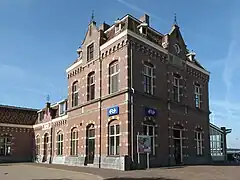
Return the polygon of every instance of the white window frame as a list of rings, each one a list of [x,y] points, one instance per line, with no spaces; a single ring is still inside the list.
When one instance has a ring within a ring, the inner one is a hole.
[[[150,78],[150,92],[148,92],[148,88],[145,83],[144,81],[144,93],[145,93],[153,95],[153,67],[149,66],[151,65],[144,64],[144,68],[143,73],[144,77]]]
[[[40,150],[41,146],[41,140],[40,135],[37,135],[35,139],[36,143],[36,155],[40,155],[41,153],[41,148]]]
[[[59,106],[59,116],[65,115],[66,113],[66,102],[62,102],[64,103],[60,103]],[[60,110],[64,109],[63,110],[63,111]]]
[[[120,125],[118,124],[110,124],[109,127],[109,133],[108,131],[109,137],[109,155],[112,156],[116,156],[120,155],[120,135],[121,137],[120,129]],[[114,142],[113,147],[114,151],[113,149],[113,153],[111,153],[111,140],[112,136],[114,138]],[[119,151],[117,154],[117,137],[119,137],[119,142],[118,149],[119,147]],[[112,135],[111,132],[111,127],[114,127],[114,132]],[[117,125],[119,128],[119,133],[117,133]]]
[[[115,33],[121,32],[120,31],[122,27],[121,22],[117,23],[115,25]]]
[[[74,127],[71,131],[71,140],[70,151],[70,155],[73,156],[77,156],[78,154],[78,139],[79,141],[78,134],[78,130],[75,128]],[[75,134],[74,139],[73,136],[74,132]],[[74,145],[73,147],[73,142],[75,142]]]
[[[88,85],[87,83],[88,89],[88,93],[87,91],[88,95],[88,101],[96,99],[95,98],[95,90],[96,86],[95,81],[95,73],[91,73],[93,74],[88,75]],[[91,88],[94,84],[94,94],[92,98],[91,94]],[[92,78],[92,83],[91,81]]]
[[[57,156],[62,156],[63,154],[63,137],[64,139],[63,134],[64,133],[60,132],[58,133],[57,134],[57,142],[56,140],[57,148]]]
[[[76,96],[75,93],[76,95],[79,91],[78,87],[79,83],[80,82],[76,81],[72,84],[72,107],[74,107],[78,106],[79,102],[78,103],[79,99],[79,97],[78,99],[79,95],[78,93],[77,100],[77,104],[75,104],[76,99],[75,101]],[[73,89],[75,85],[76,87],[76,88],[74,91]]]
[[[201,108],[201,89],[200,85],[195,85],[194,91],[195,97],[194,96],[195,100],[195,107],[197,108]],[[198,97],[198,102],[197,100]]]
[[[196,147],[196,151],[197,155],[203,155],[203,132],[201,131],[195,131],[195,135]]]
[[[181,100],[180,87],[181,89],[180,82],[180,78],[179,78],[175,76],[174,75],[173,82],[173,86],[177,88],[177,102],[180,102]]]
[[[111,94],[116,92],[119,91],[119,77],[120,79],[119,74],[120,74],[119,71],[120,73],[119,63],[117,60],[115,63],[114,61],[111,65],[110,63],[109,70],[109,93]],[[114,78],[112,77],[117,76],[118,76],[117,81],[117,90],[115,91],[114,92],[112,87],[113,85],[113,80]],[[111,68],[115,69],[114,70],[114,73],[113,71],[111,75]]]
[[[143,131],[143,135],[151,136],[149,137],[152,139],[151,143],[152,141],[151,148],[151,155],[155,155],[156,151],[155,142],[155,136],[156,138],[155,133],[155,126],[153,125],[145,124],[141,124],[143,125],[143,129],[145,125],[147,129],[147,133],[145,135],[144,132]],[[151,135],[149,135],[149,127],[152,127],[153,131],[153,134]]]
[[[0,139],[0,141],[4,141],[2,142],[0,142],[1,148],[3,145],[4,154],[1,155],[6,156],[11,155],[11,137],[9,136],[1,136]],[[9,141],[6,140],[9,139]]]

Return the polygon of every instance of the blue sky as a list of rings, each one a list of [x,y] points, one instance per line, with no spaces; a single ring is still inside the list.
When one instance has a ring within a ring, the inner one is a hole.
[[[77,57],[76,50],[80,45],[85,34],[92,10],[95,9],[95,19],[99,25],[104,21],[111,24],[116,19],[123,16],[128,13],[139,18],[144,13],[148,13],[151,19],[150,22],[153,27],[163,33],[169,32],[173,21],[174,13],[177,13],[177,19],[186,43],[189,49],[196,51],[198,60],[211,72],[210,91],[211,121],[220,126],[226,126],[233,129],[232,133],[228,137],[228,145],[232,147],[236,147],[240,148],[240,133],[237,128],[240,124],[239,120],[240,114],[240,94],[237,94],[240,90],[238,82],[239,75],[237,73],[240,68],[240,39],[238,31],[240,24],[240,13],[237,8],[240,6],[240,2],[236,1],[210,0],[196,1],[184,0],[186,1],[170,0],[166,1],[160,0],[101,0],[84,1],[76,0],[0,0],[0,80],[1,84],[0,93],[0,104],[4,104],[37,108],[42,108],[45,103],[47,94],[50,94],[51,101],[54,102],[66,97],[67,93],[67,82],[65,70]]]

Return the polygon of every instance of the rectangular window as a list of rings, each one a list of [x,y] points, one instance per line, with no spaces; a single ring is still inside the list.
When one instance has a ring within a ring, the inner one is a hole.
[[[115,33],[119,32],[121,29],[121,23],[117,23],[115,26]]]
[[[201,87],[199,85],[195,85],[195,107],[197,108],[201,108]]]
[[[92,74],[88,76],[88,99],[87,97],[88,101],[91,100],[95,99],[95,76],[96,75]]]
[[[36,139],[36,155],[40,155],[40,138],[39,135]]]
[[[109,76],[110,80],[109,78],[110,83],[109,81],[110,85],[110,93],[113,93],[118,91],[119,89],[119,66],[117,62],[113,64],[109,67],[109,72],[110,78]]]
[[[181,100],[182,88],[180,84],[180,78],[175,76],[174,75],[173,82],[173,100],[176,102],[180,102]]]
[[[196,151],[197,155],[203,155],[203,133],[198,131],[195,131],[195,137],[196,145],[197,153]]]
[[[65,103],[60,103],[59,106],[59,114],[60,116],[65,114],[66,112],[66,103],[64,102]]]
[[[120,153],[120,125],[111,125],[109,128],[109,155],[119,155]]]
[[[6,136],[2,136],[4,137],[0,137],[0,155],[3,156],[7,156],[11,154],[11,142],[10,137]]]
[[[150,136],[151,140],[151,154],[154,155],[155,155],[155,127],[152,125],[145,125],[144,123],[143,128],[143,135],[145,135]]]
[[[73,156],[79,155],[78,154],[78,132],[77,131],[73,131],[71,134],[71,153],[69,153]]]
[[[90,44],[87,48],[87,61],[93,60],[94,54],[94,43]]]
[[[63,155],[63,134],[58,134],[57,137],[57,155]]]
[[[144,80],[143,78],[144,82],[144,93],[150,94],[153,95],[153,68],[147,65],[144,65],[144,73],[143,71],[144,75]]]

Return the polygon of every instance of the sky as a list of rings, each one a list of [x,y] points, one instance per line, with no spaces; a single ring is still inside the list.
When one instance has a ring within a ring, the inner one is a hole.
[[[237,72],[240,70],[240,38],[238,31],[240,27],[240,11],[236,8],[240,6],[240,1],[234,0],[229,1],[221,0],[206,0],[198,1],[182,0],[100,0],[85,1],[77,0],[0,0],[0,104],[37,108],[45,107],[46,97],[49,93],[51,102],[59,101],[67,96],[67,80],[65,70],[76,60],[77,56],[76,50],[81,44],[87,30],[87,26],[91,17],[92,10],[94,10],[95,20],[98,25],[104,22],[111,24],[118,18],[122,17],[127,13],[139,18],[146,12],[150,17],[150,22],[151,26],[162,33],[168,33],[173,23],[175,12],[177,15],[177,21],[188,48],[197,53],[196,57],[205,68],[211,72],[210,81],[210,109],[212,113],[210,117],[210,121],[219,126],[225,126],[232,129],[232,133],[228,135],[228,147],[240,148],[240,132],[238,128],[240,125],[239,119],[240,115],[240,88],[238,79],[240,76]]]

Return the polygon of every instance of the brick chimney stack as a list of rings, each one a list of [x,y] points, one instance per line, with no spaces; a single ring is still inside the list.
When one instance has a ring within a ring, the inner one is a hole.
[[[149,19],[150,19],[149,15],[145,14],[141,17],[140,17],[139,21],[140,19],[140,21],[145,23],[148,24],[149,27]]]

